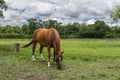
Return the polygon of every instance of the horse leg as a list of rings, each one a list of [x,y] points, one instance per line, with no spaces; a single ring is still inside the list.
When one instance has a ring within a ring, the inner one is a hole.
[[[50,46],[48,46],[48,67],[50,67],[50,56],[51,58],[50,50]]]
[[[56,64],[55,57],[55,48],[54,50],[53,61],[54,64]]]
[[[42,51],[43,53],[43,46],[40,46],[40,50],[39,48],[40,52],[40,55],[42,60],[45,61],[45,57],[44,59],[43,55]]]
[[[32,51],[32,60],[35,61],[36,60],[34,54],[37,42],[33,42]]]

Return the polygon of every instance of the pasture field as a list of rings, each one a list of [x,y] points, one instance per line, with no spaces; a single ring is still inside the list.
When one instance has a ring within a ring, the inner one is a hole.
[[[46,61],[44,62],[41,61],[39,53],[39,45],[37,45],[36,54],[36,61],[33,62],[31,58],[31,47],[25,48],[20,48],[20,52],[16,53],[14,52],[13,45],[16,42],[20,43],[21,46],[28,43],[31,40],[23,39],[0,39],[0,80],[120,80],[120,40],[95,39],[82,39],[74,40],[76,39],[68,40],[61,40],[61,49],[64,50],[62,66],[62,68],[61,70],[57,70],[55,65],[53,63],[51,58],[51,66],[49,69],[47,66],[47,50],[45,47],[44,50],[43,50]]]

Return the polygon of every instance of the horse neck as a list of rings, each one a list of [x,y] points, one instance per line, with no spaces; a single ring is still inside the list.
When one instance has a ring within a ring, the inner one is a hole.
[[[54,43],[54,47],[56,52],[60,51],[60,42],[56,40],[54,40],[55,42]]]
[[[54,36],[54,44],[55,52],[61,51],[60,50],[60,40],[59,35],[58,37],[55,33]]]

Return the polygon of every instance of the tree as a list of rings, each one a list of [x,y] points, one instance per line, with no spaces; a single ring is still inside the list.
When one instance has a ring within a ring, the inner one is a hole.
[[[0,18],[4,18],[3,11],[4,9],[6,11],[8,8],[8,6],[7,6],[5,1],[4,0],[0,0]]]
[[[118,21],[120,18],[120,4],[119,6],[115,6],[117,7],[111,12],[110,16],[114,21]]]
[[[110,32],[110,27],[107,25],[106,25],[104,21],[99,21],[99,20],[94,23],[96,24],[86,25],[81,25],[81,27],[79,29],[79,35],[80,37],[91,38],[104,38],[106,35],[106,33]]]
[[[6,25],[5,30],[6,30],[5,33],[10,34],[10,33],[14,33],[13,27],[9,25]]]
[[[21,33],[21,29],[20,26],[14,26],[13,29],[14,29],[14,33],[19,34]]]
[[[96,29],[95,35],[96,33],[96,38],[103,38],[108,30],[109,32],[110,30],[110,29],[108,25],[106,25],[104,21],[98,21],[100,20],[96,21],[94,25],[95,25],[95,31]]]
[[[63,33],[64,28],[62,27],[62,23],[57,21],[58,20],[45,20],[47,21],[42,21],[41,25],[42,23],[42,27],[49,28],[56,28],[59,32],[60,34],[64,34]],[[62,30],[62,28],[63,28],[63,29]]]
[[[33,33],[36,28],[37,19],[33,18],[31,18],[28,20],[29,28],[29,32],[30,30],[29,34],[33,34]]]
[[[44,27],[44,26],[41,19],[31,18],[29,19],[28,20],[29,33],[30,35],[34,33],[33,32],[35,31],[35,29]]]
[[[91,25],[81,25],[79,29],[79,37],[88,38],[95,38],[96,36],[95,32],[96,32],[94,24],[89,24]]]
[[[30,30],[28,25],[24,24],[21,29],[22,29],[22,33],[26,35],[29,35]]]
[[[43,21],[42,22],[43,27],[50,28],[56,28],[56,29],[61,26],[62,23],[57,21],[58,20],[53,20],[49,19],[51,20]]]

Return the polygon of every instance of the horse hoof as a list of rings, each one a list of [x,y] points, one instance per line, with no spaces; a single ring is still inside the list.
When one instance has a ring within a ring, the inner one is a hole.
[[[60,68],[62,67],[57,67],[58,70],[62,69]]]

